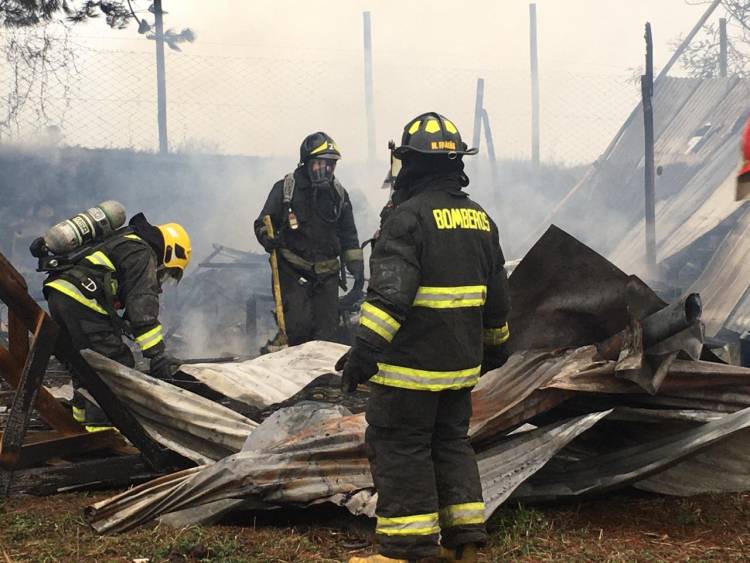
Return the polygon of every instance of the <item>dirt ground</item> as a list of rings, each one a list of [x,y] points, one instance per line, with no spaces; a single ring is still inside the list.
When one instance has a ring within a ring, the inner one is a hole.
[[[80,517],[82,507],[113,493],[59,495],[45,498],[24,497],[0,500],[0,562],[41,561],[199,561],[250,562],[345,561],[350,555],[368,551],[372,525],[368,519],[351,517],[341,510],[324,507],[305,511],[242,514],[221,525],[174,530],[153,524],[121,535],[97,536]],[[750,561],[750,494],[702,496],[683,499],[632,493],[576,503],[530,507],[510,506],[499,510],[489,523],[491,541],[482,551],[480,562],[510,561]]]

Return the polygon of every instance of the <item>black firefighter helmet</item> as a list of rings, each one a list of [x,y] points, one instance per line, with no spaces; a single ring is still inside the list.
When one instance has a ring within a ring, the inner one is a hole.
[[[314,158],[334,160],[339,160],[341,155],[335,142],[330,136],[323,132],[317,132],[309,135],[303,140],[300,149],[300,166],[304,165],[310,160]]]
[[[413,151],[424,154],[445,154],[454,159],[458,155],[475,155],[478,151],[477,147],[469,149],[462,140],[460,133],[454,123],[442,115],[435,112],[427,112],[409,121],[405,127],[402,137],[401,146],[395,149],[394,154],[398,159],[408,152]]]

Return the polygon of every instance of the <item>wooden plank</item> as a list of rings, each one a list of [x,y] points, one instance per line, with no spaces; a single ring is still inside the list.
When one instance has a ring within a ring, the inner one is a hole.
[[[15,269],[2,253],[0,253],[0,298],[17,317],[19,318],[29,331],[33,332],[36,327],[39,312],[42,310],[36,302],[28,293],[26,284],[23,278]]]
[[[21,449],[14,467],[3,467],[7,469],[16,469],[28,468],[55,457],[61,457],[108,449],[116,449],[125,445],[123,438],[115,429],[109,429],[96,432],[73,436],[48,439],[25,444]],[[0,457],[0,466],[3,466],[1,455]]]
[[[18,365],[24,365],[29,351],[29,331],[18,316],[11,310],[8,311],[8,330],[9,350]]]
[[[73,435],[86,433],[83,427],[74,420],[70,411],[63,406],[44,386],[39,388],[34,406],[42,420],[52,428],[64,435]],[[0,374],[13,390],[18,389],[23,364],[18,365],[8,350],[0,346]]]
[[[109,488],[127,486],[147,481],[161,475],[152,471],[144,462],[141,456],[122,456],[75,463],[69,463],[43,468],[24,469],[13,472],[13,478],[9,479],[9,472],[0,469],[0,495],[12,496],[24,494],[37,495],[46,495],[82,489]]]
[[[18,460],[33,406],[44,376],[49,359],[53,351],[58,331],[58,327],[41,310],[30,349],[11,408],[4,434],[0,443],[0,463],[5,467],[14,467]]]

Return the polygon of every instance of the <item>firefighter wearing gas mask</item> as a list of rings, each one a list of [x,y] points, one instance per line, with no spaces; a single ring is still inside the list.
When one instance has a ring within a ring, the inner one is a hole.
[[[370,280],[353,348],[337,363],[345,393],[354,391],[358,384],[370,380],[366,440],[373,478],[378,494],[376,535],[380,552],[369,557],[353,557],[349,563],[378,563],[426,560],[439,556],[446,561],[476,562],[476,547],[487,539],[484,523],[485,507],[474,452],[468,438],[472,389],[482,373],[501,366],[507,358],[509,291],[497,226],[479,204],[472,201],[464,190],[470,181],[464,172],[463,156],[476,154],[477,150],[467,148],[453,122],[433,111],[414,118],[404,128],[401,145],[392,151],[402,168],[395,167],[393,199],[370,257]]]
[[[267,252],[277,251],[282,300],[289,346],[313,340],[332,340],[338,324],[338,289],[340,280],[341,260],[354,278],[353,286],[347,298],[356,299],[363,295],[364,279],[364,264],[349,196],[334,174],[337,163],[341,155],[333,139],[323,132],[317,132],[305,137],[300,148],[300,159],[296,170],[275,183],[254,226],[257,239]],[[273,239],[268,235],[262,219],[270,215],[274,231]]]
[[[104,233],[100,238],[81,245],[72,237],[71,249],[52,250],[64,238],[66,228],[81,226],[84,233],[96,233],[91,215],[96,217],[96,207],[54,227],[32,244],[31,252],[40,259],[40,270],[49,273],[43,288],[52,318],[68,332],[76,349],[91,349],[130,368],[136,365],[132,352],[123,340],[123,335],[133,339],[149,362],[149,373],[156,378],[169,378],[179,366],[179,361],[166,352],[162,326],[159,321],[159,297],[162,285],[179,282],[190,260],[191,246],[189,236],[181,225],[172,223],[155,226],[150,224],[142,213],[135,215],[126,227]],[[74,385],[73,415],[91,432],[109,426],[106,417],[99,407],[86,399],[73,373]],[[109,221],[103,219],[102,223],[109,228]],[[124,223],[124,209],[119,215]]]

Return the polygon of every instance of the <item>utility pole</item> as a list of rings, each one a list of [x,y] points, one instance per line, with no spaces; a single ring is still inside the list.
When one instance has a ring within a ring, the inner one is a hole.
[[[368,158],[369,162],[373,162],[376,156],[375,137],[374,99],[373,88],[373,73],[372,50],[371,21],[370,14],[371,12],[367,11],[363,13],[364,37],[364,63],[365,97],[367,128]]]
[[[484,108],[483,104],[484,90],[484,78],[478,78],[477,80],[474,117],[474,126],[472,142],[472,147],[479,148],[481,139],[481,132]]]
[[[726,18],[720,18],[720,45],[719,68],[720,77],[727,78],[728,56],[727,22]]]
[[[154,0],[153,6],[155,17],[155,35],[156,51],[157,85],[158,111],[157,116],[158,120],[159,150],[161,154],[167,154],[169,150],[168,146],[167,121],[165,67],[164,44],[162,0]]]
[[[530,58],[531,80],[531,135],[532,139],[531,156],[532,164],[534,169],[538,169],[540,162],[540,111],[539,88],[538,57],[536,4],[532,2],[529,6],[530,26]]]
[[[651,276],[657,275],[656,262],[655,204],[655,173],[653,99],[654,84],[653,67],[653,46],[651,26],[647,21],[645,28],[646,52],[646,74],[641,76],[642,103],[644,116],[644,133],[645,147],[644,170],[645,200],[645,227],[646,259],[648,271]]]

